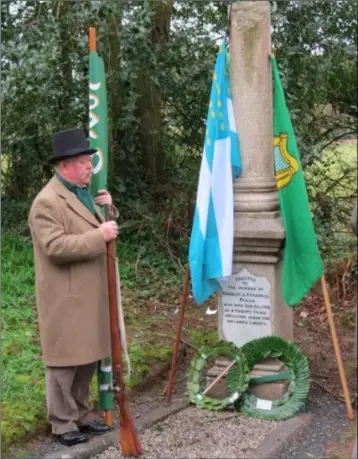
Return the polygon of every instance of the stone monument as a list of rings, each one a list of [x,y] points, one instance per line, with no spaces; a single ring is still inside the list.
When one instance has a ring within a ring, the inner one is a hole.
[[[247,1],[232,4],[230,43],[231,87],[237,129],[239,136],[243,174],[234,182],[234,199],[235,229],[233,275],[224,284],[219,299],[219,338],[231,341],[239,347],[254,339],[270,335],[276,335],[286,339],[293,339],[293,324],[292,309],[285,304],[281,292],[282,257],[285,232],[280,216],[279,201],[274,170],[273,139],[273,110],[272,73],[269,57],[271,53],[271,34],[270,5],[268,1]],[[257,385],[251,389],[259,397],[272,400],[281,397],[287,389],[288,382],[279,382]],[[257,362],[251,373],[251,377],[283,372],[282,362]],[[208,376],[214,377],[214,372]]]
[[[293,326],[292,309],[286,306],[281,295],[281,265],[285,232],[280,216],[279,201],[274,170],[273,139],[273,120],[272,73],[269,57],[271,53],[271,35],[270,6],[268,1],[249,1],[232,4],[230,41],[231,87],[237,128],[239,136],[243,174],[234,182],[234,198],[235,230],[233,275],[224,285],[219,301],[219,337],[241,346],[253,339],[276,334],[286,339],[293,339]]]

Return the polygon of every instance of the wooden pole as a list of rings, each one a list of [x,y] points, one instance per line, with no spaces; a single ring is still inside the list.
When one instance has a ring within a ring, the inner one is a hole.
[[[187,267],[185,274],[185,278],[182,293],[180,307],[179,316],[179,320],[177,328],[176,339],[174,344],[172,360],[171,366],[167,388],[167,392],[166,397],[167,402],[171,401],[173,386],[175,372],[176,370],[177,358],[179,350],[181,336],[184,317],[185,308],[187,300],[188,294],[189,285],[190,277],[189,267]]]
[[[89,48],[90,52],[95,52],[96,50],[96,29],[92,27],[90,28],[89,29]]]
[[[230,370],[230,369],[234,367],[237,362],[237,360],[233,360],[223,371],[208,387],[204,390],[203,395],[205,395],[222,379]]]
[[[335,353],[338,366],[339,374],[344,395],[347,411],[348,419],[352,421],[354,418],[354,416],[351,404],[346,378],[341,355],[333,315],[326,282],[324,274],[322,275],[321,280],[322,289],[329,322],[332,338],[333,345]]]
[[[89,29],[89,48],[90,52],[95,52],[96,50],[96,29],[92,27],[90,28]],[[104,412],[105,424],[111,427],[113,426],[113,422],[112,411],[107,409]]]

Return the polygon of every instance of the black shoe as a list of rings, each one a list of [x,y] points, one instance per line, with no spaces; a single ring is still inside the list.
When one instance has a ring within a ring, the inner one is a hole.
[[[83,432],[89,433],[93,435],[101,435],[109,432],[113,429],[111,427],[101,422],[94,422],[84,426],[79,426],[80,431]]]
[[[56,435],[57,438],[60,443],[66,446],[72,446],[79,443],[87,442],[89,439],[89,435],[85,433],[81,433],[80,431],[71,431],[60,435]]]

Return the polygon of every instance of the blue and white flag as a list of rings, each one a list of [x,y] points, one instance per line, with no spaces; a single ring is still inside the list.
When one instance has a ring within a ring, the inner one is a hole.
[[[233,245],[234,235],[233,180],[241,173],[241,164],[239,143],[230,89],[229,65],[226,45],[224,41],[220,48],[216,62],[211,90],[210,101],[207,119],[207,126],[198,186],[196,206],[189,250],[189,261],[193,295],[197,304],[201,304],[211,295],[221,288],[219,280],[232,274]]]

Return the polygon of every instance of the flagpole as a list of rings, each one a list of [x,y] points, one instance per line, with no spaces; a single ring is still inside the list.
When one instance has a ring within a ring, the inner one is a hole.
[[[167,402],[171,401],[175,371],[176,371],[177,359],[180,344],[185,308],[186,304],[188,295],[190,276],[189,265],[186,269],[185,276],[182,293],[180,306],[179,319],[177,328],[176,339],[174,344],[172,360],[171,366],[167,388],[166,398]]]
[[[89,29],[89,51],[91,52],[95,52],[97,51],[96,42],[96,29],[92,27],[90,28]],[[104,417],[106,425],[112,427],[113,423],[112,411],[109,409],[105,409],[104,412]]]
[[[335,353],[338,366],[339,374],[344,395],[347,411],[348,419],[352,421],[354,417],[349,393],[345,374],[338,340],[330,301],[326,282],[324,274],[322,275],[321,280],[322,290],[328,317],[332,338],[333,345]]]
[[[96,29],[92,27],[90,28],[89,29],[89,48],[90,52],[96,52]]]

